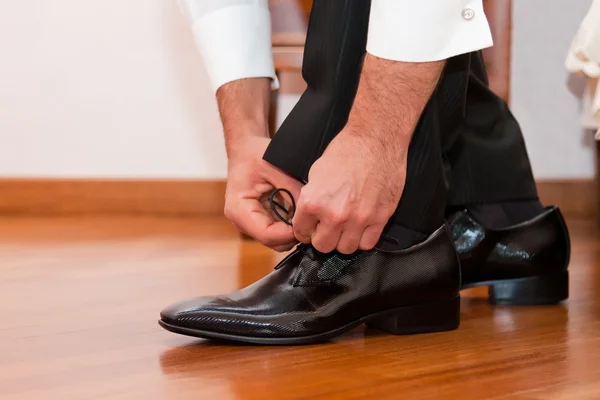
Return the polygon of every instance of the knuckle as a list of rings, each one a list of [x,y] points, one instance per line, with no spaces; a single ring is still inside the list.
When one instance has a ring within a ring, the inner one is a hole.
[[[349,215],[345,210],[330,210],[327,214],[328,217],[330,221],[337,225],[339,225],[343,224],[348,221]]]
[[[309,198],[310,199],[305,199],[298,207],[303,209],[307,212],[313,214],[317,213],[320,209],[321,208],[320,204],[318,200],[311,199]]]
[[[370,214],[372,213],[358,211],[360,212],[355,213],[352,218],[355,223],[361,226],[363,226],[368,225],[368,224],[373,218],[374,217]]]

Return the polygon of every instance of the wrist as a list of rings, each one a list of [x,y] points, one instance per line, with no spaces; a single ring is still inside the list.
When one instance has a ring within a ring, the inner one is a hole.
[[[217,100],[224,131],[226,148],[229,159],[233,161],[241,155],[249,139],[258,137],[263,138],[269,138],[268,127],[269,107],[271,98],[270,79],[266,78],[248,78],[230,82],[220,87],[217,92]]]
[[[346,126],[346,128],[334,139],[342,153],[353,154],[358,154],[365,159],[374,160],[385,160],[386,163],[404,162],[406,160],[411,139],[411,135],[402,135],[404,136],[390,134],[386,127],[379,128],[375,127],[368,127],[369,131],[365,134],[365,129],[354,126]],[[324,151],[327,152],[329,148]]]
[[[389,144],[397,143],[402,145],[408,144],[424,108],[440,77],[445,61],[429,63],[408,63],[383,59],[367,54],[362,68],[361,77],[353,106],[349,116],[347,127],[349,131],[370,136]]]
[[[270,83],[270,79],[266,78],[249,78],[236,80],[228,83],[219,88],[216,95],[220,116],[226,132],[231,130],[242,124],[262,125],[267,126],[268,122],[271,94]]]
[[[340,136],[347,137],[349,141],[360,143],[364,148],[368,148],[375,153],[382,154],[392,153],[400,155],[407,153],[414,129],[413,125],[404,121],[395,121],[392,115],[381,115],[362,108],[359,103],[366,102],[372,106],[373,102],[365,96],[357,100],[346,125]]]
[[[247,158],[248,150],[261,141],[270,141],[266,126],[261,130],[256,127],[245,126],[247,128],[238,127],[238,132],[234,135],[226,135],[225,146],[226,144],[226,151],[230,166],[231,165],[235,164],[239,161],[243,161]]]

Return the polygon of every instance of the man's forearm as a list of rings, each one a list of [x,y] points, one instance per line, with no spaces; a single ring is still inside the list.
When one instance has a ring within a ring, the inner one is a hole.
[[[438,82],[446,61],[441,61],[421,63],[411,63],[395,61],[380,58],[367,54],[364,63],[359,86],[353,108],[349,117],[348,128],[344,133],[371,138],[374,143],[380,143],[384,146],[402,147],[397,150],[406,152],[408,144],[421,114]]]
[[[249,136],[268,136],[269,107],[271,92],[271,78],[250,78],[232,81],[220,87],[217,92],[217,100],[223,126],[228,156],[231,156],[238,143]]]

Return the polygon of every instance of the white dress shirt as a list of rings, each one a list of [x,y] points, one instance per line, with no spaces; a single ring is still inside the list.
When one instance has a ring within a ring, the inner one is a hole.
[[[583,95],[582,110],[582,126],[586,129],[596,129],[595,139],[600,140],[600,0],[594,0],[578,31],[573,40],[567,56],[566,63],[567,70],[570,72],[583,75],[587,78],[587,83]]]
[[[377,57],[406,62],[423,62],[440,60],[492,46],[492,38],[481,0],[372,0],[367,45],[367,51]],[[269,77],[273,79],[273,88],[278,86],[274,68],[271,46],[271,23],[267,0],[181,0],[181,4],[193,27],[195,40],[206,65],[212,86],[215,91],[225,83],[238,79],[254,77]]]

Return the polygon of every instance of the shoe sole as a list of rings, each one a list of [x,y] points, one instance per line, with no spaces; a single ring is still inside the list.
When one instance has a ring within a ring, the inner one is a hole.
[[[567,299],[569,295],[569,274],[567,269],[553,272],[546,275],[514,279],[494,280],[473,283],[461,286],[461,290],[476,287],[489,286],[489,303],[497,305],[551,305],[559,303]]]
[[[330,331],[309,336],[295,337],[257,337],[236,335],[177,326],[161,320],[158,321],[159,325],[170,332],[207,339],[220,340],[259,345],[300,345],[313,344],[325,342],[346,332],[364,323],[371,328],[382,330],[397,335],[430,333],[454,330],[458,328],[460,319],[460,299],[458,295],[455,299],[449,300],[406,306],[369,315],[349,324]]]

